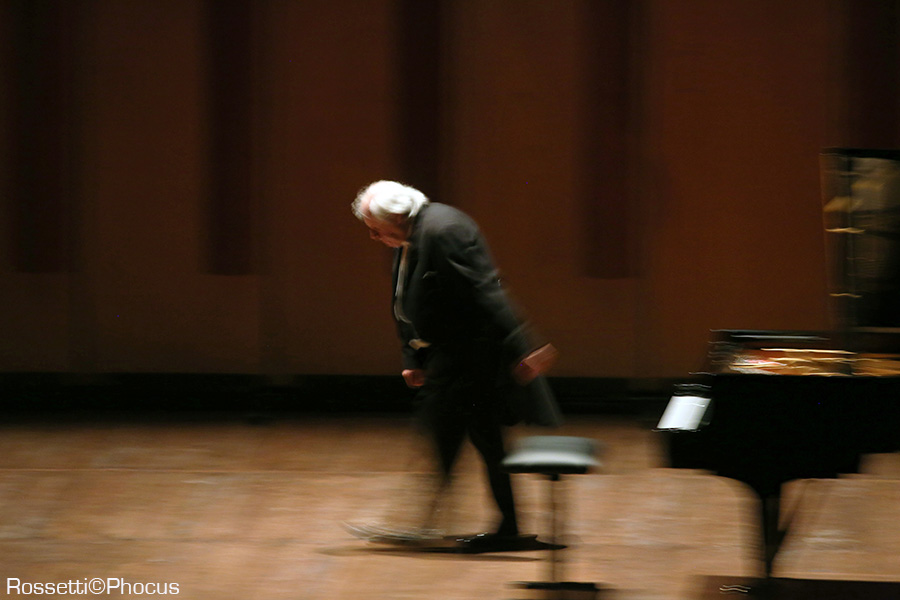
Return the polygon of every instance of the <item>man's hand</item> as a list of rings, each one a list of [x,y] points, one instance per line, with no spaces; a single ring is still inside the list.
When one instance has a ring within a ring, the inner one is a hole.
[[[551,344],[547,344],[530,353],[519,362],[513,369],[513,375],[517,382],[522,385],[528,384],[537,377],[544,374],[551,368],[558,358],[558,352]]]
[[[422,387],[425,383],[425,371],[421,369],[406,369],[402,371],[402,375],[408,387],[413,388],[417,388]]]

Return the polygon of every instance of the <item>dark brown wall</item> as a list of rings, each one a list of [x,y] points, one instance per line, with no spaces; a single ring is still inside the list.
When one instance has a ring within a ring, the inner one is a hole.
[[[471,213],[482,225],[514,294],[536,326],[562,349],[557,375],[657,378],[683,375],[698,365],[712,328],[820,328],[829,327],[817,153],[826,146],[900,146],[898,3],[843,0],[555,0],[434,1],[394,0],[106,0],[59,2],[8,0],[0,4],[0,187],[4,225],[0,235],[0,370],[83,372],[249,372],[278,376],[295,373],[394,373],[399,363],[389,315],[389,254],[371,241],[348,209],[356,190],[375,178],[401,178]]]

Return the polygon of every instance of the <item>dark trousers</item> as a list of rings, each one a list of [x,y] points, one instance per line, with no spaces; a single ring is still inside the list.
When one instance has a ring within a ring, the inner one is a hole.
[[[469,360],[452,362],[454,367],[470,367],[461,369],[456,368],[430,372],[428,382],[419,395],[419,421],[433,445],[443,485],[449,484],[454,466],[464,442],[468,438],[479,453],[483,461],[493,497],[502,517],[498,531],[505,534],[518,534],[515,505],[510,476],[502,470],[502,462],[506,454],[503,433],[503,411],[500,404],[504,400],[496,385],[496,369],[490,368],[492,363],[481,360],[474,364]],[[444,367],[447,361],[441,361]]]

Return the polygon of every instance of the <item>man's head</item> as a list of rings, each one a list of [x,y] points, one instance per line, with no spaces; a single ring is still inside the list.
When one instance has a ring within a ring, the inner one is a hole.
[[[409,237],[410,221],[429,201],[426,196],[414,188],[392,181],[378,181],[361,190],[352,204],[353,213],[369,228],[371,238],[379,241],[390,247],[400,247]]]

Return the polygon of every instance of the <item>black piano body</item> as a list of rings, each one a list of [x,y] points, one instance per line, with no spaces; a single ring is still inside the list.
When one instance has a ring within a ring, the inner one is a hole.
[[[826,272],[834,331],[783,331],[723,330],[714,332],[704,369],[678,390],[668,406],[692,409],[690,430],[667,434],[670,466],[703,469],[747,483],[761,498],[767,575],[784,532],[778,528],[781,485],[791,480],[832,477],[858,471],[863,454],[900,451],[900,149],[827,148],[820,155],[823,231],[828,263]]]
[[[677,468],[704,469],[748,484],[761,498],[767,574],[784,532],[777,527],[781,486],[790,480],[833,477],[858,471],[863,454],[900,451],[900,333],[885,331],[825,332],[724,330],[714,332],[706,367],[675,393],[705,396],[709,402],[699,428],[667,432],[669,466]]]

